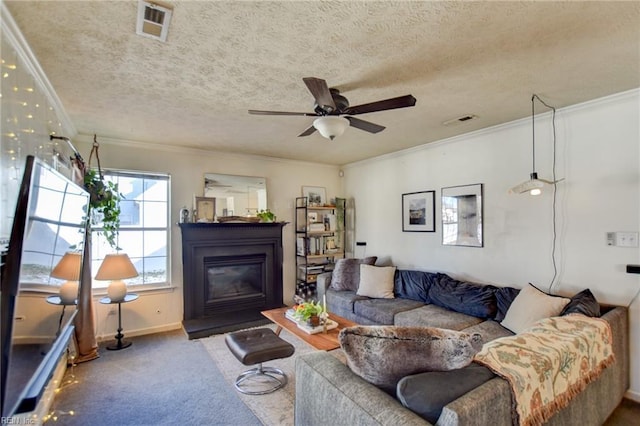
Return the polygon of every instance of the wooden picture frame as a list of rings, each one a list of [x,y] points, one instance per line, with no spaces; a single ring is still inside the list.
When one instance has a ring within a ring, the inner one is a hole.
[[[435,191],[427,191],[415,192],[402,194],[402,228],[403,232],[435,232]]]
[[[448,245],[474,247],[483,247],[483,184],[475,184],[471,185],[466,185],[442,188],[442,245]]]
[[[215,198],[209,197],[196,197],[195,200],[195,222],[214,222],[215,218],[216,207]]]

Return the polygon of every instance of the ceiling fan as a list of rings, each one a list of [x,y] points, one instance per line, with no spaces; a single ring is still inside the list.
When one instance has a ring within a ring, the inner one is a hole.
[[[371,133],[378,133],[386,128],[380,125],[357,118],[353,115],[414,106],[417,100],[411,95],[407,95],[373,102],[356,106],[349,106],[349,101],[337,89],[328,87],[325,80],[313,77],[307,77],[302,80],[315,99],[314,112],[307,113],[303,112],[292,112],[249,110],[249,114],[266,115],[285,115],[314,116],[318,117],[313,124],[298,136],[308,136],[318,130],[322,136],[332,140],[343,133],[349,125]]]

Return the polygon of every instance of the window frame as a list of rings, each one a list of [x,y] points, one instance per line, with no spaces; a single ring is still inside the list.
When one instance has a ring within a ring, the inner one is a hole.
[[[166,227],[158,227],[154,226],[148,227],[141,226],[129,227],[120,227],[116,241],[118,243],[120,239],[120,232],[137,231],[164,231],[166,234],[166,277],[165,281],[145,284],[131,284],[126,280],[128,291],[135,292],[140,292],[156,290],[166,290],[172,288],[171,234],[172,230],[171,225],[171,175],[167,173],[147,171],[120,169],[101,169],[105,180],[114,180],[110,177],[120,177],[140,179],[148,178],[152,180],[162,181],[163,180],[167,182],[166,204]],[[92,256],[91,254],[92,268],[92,289],[95,293],[106,292],[109,283],[104,281],[98,281],[94,279],[99,266],[107,253],[104,253],[102,257],[94,258],[94,232],[101,232],[102,228],[98,226],[91,226]],[[146,256],[142,256],[143,262]],[[126,253],[126,250],[119,251]]]

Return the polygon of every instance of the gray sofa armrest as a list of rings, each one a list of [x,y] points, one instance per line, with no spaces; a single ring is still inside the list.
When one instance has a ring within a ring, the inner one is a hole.
[[[298,356],[295,361],[296,393],[294,414],[296,425],[314,426],[339,425],[430,425],[427,421],[402,406],[396,399],[357,376],[344,364],[327,352],[314,352]]]
[[[329,287],[331,283],[332,272],[325,272],[317,275],[316,289],[318,300],[322,301],[326,291]]]
[[[477,425],[512,426],[511,415],[511,390],[507,381],[497,377],[492,379],[445,406],[436,424],[438,426]]]

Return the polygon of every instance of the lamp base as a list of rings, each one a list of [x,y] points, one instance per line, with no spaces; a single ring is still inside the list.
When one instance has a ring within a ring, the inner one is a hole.
[[[107,293],[112,302],[122,302],[127,294],[127,288],[125,283],[121,280],[113,280],[109,285],[107,289]]]
[[[78,297],[78,281],[68,281],[64,283],[60,286],[59,294],[60,298],[63,304],[72,305],[70,304],[75,304],[76,300]]]

